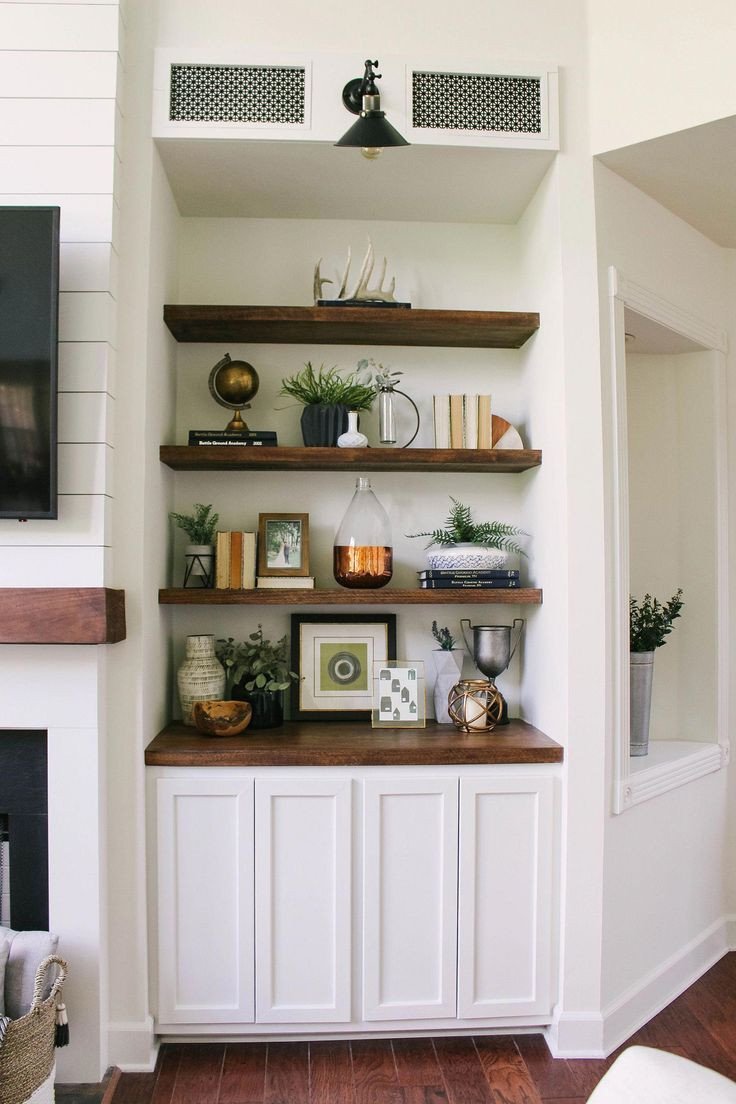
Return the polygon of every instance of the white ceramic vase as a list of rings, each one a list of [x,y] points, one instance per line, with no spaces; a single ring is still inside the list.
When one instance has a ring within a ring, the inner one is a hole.
[[[504,568],[509,564],[510,555],[507,551],[470,543],[455,544],[437,547],[426,552],[429,569],[456,570],[486,570]]]
[[[449,724],[453,723],[448,711],[448,703],[450,691],[457,683],[461,675],[464,653],[462,649],[445,650],[437,649],[432,652],[436,673],[433,698],[434,702],[435,718],[439,724]]]
[[[338,447],[345,448],[362,448],[367,447],[368,441],[367,437],[359,431],[358,426],[359,413],[356,411],[348,411],[348,427],[347,431],[339,436],[337,440]]]
[[[177,673],[177,683],[182,713],[183,724],[194,726],[193,709],[195,701],[224,700],[226,678],[224,669],[215,655],[215,635],[191,635],[186,638],[186,657]]]

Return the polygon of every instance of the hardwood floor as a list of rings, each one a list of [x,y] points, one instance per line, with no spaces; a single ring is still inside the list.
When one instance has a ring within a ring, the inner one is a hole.
[[[110,1104],[547,1104],[583,1104],[616,1055],[604,1060],[568,1060],[551,1058],[541,1035],[537,1035],[296,1043],[163,1044],[156,1069],[152,1074],[122,1074],[117,1081]],[[627,1042],[658,1047],[695,1060],[736,1080],[736,953],[731,953]]]

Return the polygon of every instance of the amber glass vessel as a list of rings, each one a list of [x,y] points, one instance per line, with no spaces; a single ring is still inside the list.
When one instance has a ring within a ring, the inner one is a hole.
[[[333,570],[335,579],[342,586],[354,589],[375,589],[386,585],[392,577],[392,545],[389,518],[373,492],[368,478],[362,476],[357,479],[355,493],[335,536]]]

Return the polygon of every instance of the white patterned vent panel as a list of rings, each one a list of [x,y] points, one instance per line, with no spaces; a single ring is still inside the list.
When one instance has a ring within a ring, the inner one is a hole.
[[[540,134],[542,130],[542,96],[541,81],[539,77],[412,71],[412,124],[414,128],[467,130],[527,134]]]
[[[306,70],[302,67],[274,66],[188,64],[171,64],[170,91],[170,122],[217,122],[274,124],[305,124],[305,102]]]

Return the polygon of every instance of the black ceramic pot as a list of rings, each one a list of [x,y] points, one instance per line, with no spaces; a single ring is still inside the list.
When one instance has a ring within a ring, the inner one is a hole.
[[[312,404],[304,407],[301,417],[301,426],[304,445],[308,447],[313,446],[336,446],[338,437],[348,429],[348,408],[342,404]]]
[[[263,729],[279,727],[283,724],[283,693],[279,691],[274,692],[256,689],[248,691],[239,686],[234,686],[232,691],[233,699],[250,702],[252,709],[252,717],[249,728],[254,729]]]

